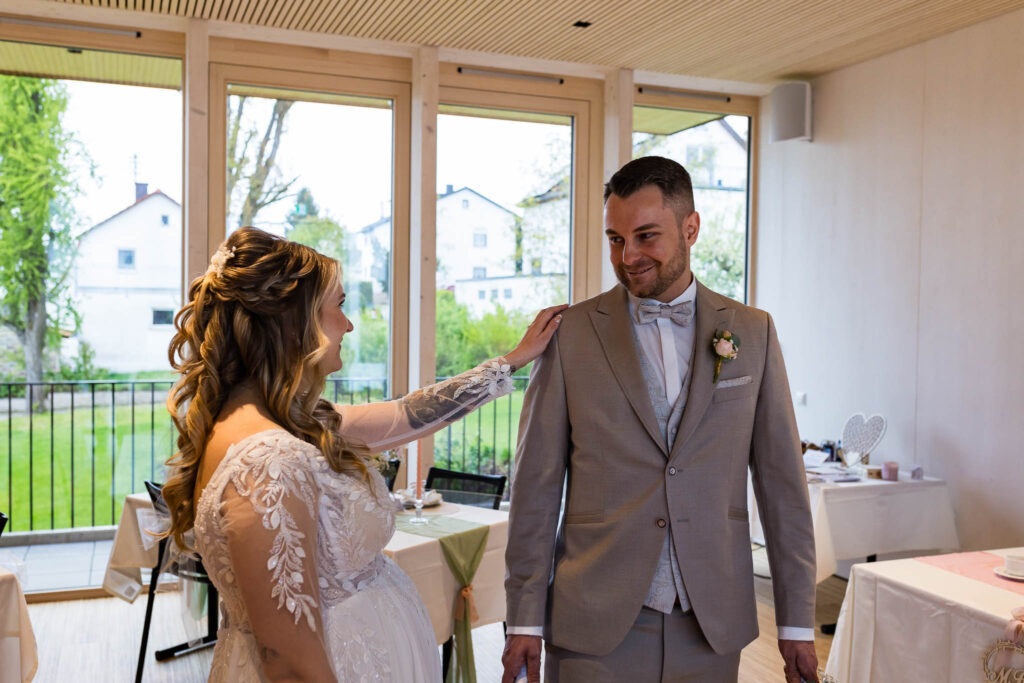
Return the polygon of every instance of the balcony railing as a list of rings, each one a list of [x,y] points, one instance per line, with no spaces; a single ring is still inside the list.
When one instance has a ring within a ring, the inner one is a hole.
[[[164,405],[172,380],[99,380],[66,382],[0,383],[0,509],[9,515],[8,531],[27,531],[117,524],[125,495],[143,490],[143,480],[164,480],[164,462],[175,450],[176,432]],[[526,377],[515,377],[515,392],[491,403],[435,435],[435,463],[442,467],[480,473],[510,473]],[[387,395],[387,380],[382,378],[329,378],[324,397],[336,403],[349,404],[383,400]],[[27,411],[26,392],[32,391],[36,411]]]

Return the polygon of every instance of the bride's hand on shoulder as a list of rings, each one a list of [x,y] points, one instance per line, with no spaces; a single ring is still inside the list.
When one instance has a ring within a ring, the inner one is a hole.
[[[514,350],[504,356],[507,361],[518,369],[523,367],[543,353],[561,321],[561,314],[569,305],[563,304],[543,309],[539,312]]]

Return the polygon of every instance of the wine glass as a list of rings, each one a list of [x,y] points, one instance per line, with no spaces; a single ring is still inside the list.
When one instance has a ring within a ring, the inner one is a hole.
[[[414,504],[415,516],[410,519],[408,523],[415,524],[425,524],[429,523],[429,518],[423,516],[424,497],[426,490],[426,482],[421,480],[418,485],[411,487]]]

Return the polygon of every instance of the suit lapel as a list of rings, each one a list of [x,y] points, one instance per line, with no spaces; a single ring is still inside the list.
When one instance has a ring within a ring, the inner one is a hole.
[[[619,285],[602,295],[597,308],[589,314],[596,333],[611,368],[623,392],[646,430],[667,456],[668,452],[652,406],[649,394],[639,363],[631,329],[627,295],[624,288]]]
[[[734,310],[726,305],[727,300],[715,294],[698,282],[696,302],[696,326],[694,340],[694,349],[690,372],[691,376],[687,400],[669,459],[675,459],[682,451],[683,446],[693,433],[706,412],[714,391],[714,364],[715,358],[711,345],[711,341],[717,329],[728,329],[732,322]]]

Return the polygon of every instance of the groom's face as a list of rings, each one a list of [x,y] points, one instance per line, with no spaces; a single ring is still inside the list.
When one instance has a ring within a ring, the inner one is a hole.
[[[699,233],[699,214],[692,212],[680,221],[675,211],[665,203],[661,190],[656,185],[649,185],[624,198],[611,193],[605,205],[604,219],[606,236],[609,240],[611,261],[618,279],[634,296],[668,302],[679,296],[690,283],[689,252]]]

